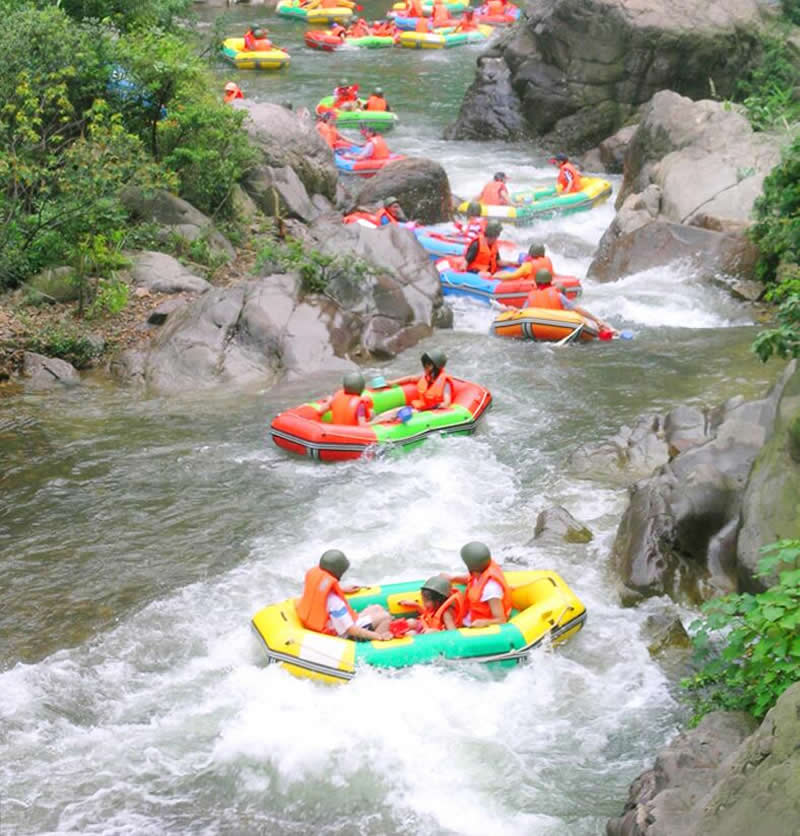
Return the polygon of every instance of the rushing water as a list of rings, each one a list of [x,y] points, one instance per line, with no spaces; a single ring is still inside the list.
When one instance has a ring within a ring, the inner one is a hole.
[[[336,385],[335,376],[322,375],[269,390],[222,391],[171,399],[89,383],[77,390],[0,400],[0,635],[0,833],[227,834],[600,834],[607,817],[619,813],[629,783],[683,719],[671,682],[647,652],[641,624],[663,601],[632,610],[619,607],[606,557],[626,496],[602,473],[573,473],[566,463],[578,444],[605,439],[639,414],[684,402],[713,404],[734,393],[757,394],[774,375],[747,352],[754,333],[747,311],[722,293],[697,283],[684,265],[585,286],[585,306],[637,334],[633,341],[558,348],[488,339],[491,311],[460,301],[454,327],[376,371],[387,375],[415,371],[422,348],[444,346],[453,373],[489,384],[496,404],[472,438],[434,440],[407,454],[329,466],[290,457],[269,444],[266,425],[278,410]],[[506,565],[556,568],[587,604],[590,619],[573,641],[503,675],[434,666],[386,674],[364,669],[348,686],[333,688],[298,680],[266,662],[248,620],[265,603],[298,593],[303,572],[327,546],[340,546],[351,556],[351,581],[380,582],[458,569],[458,548],[469,539],[485,539]],[[505,168],[513,185],[553,176],[544,161],[553,149],[440,141],[441,129],[454,117],[476,53],[469,49],[424,54],[402,50],[324,55],[301,48],[302,26],[271,19],[263,10],[235,10],[228,31],[234,34],[244,20],[267,20],[276,41],[291,47],[294,62],[288,73],[245,76],[247,95],[311,105],[342,75],[381,82],[403,121],[389,142],[399,150],[433,155],[445,164],[457,194],[474,194],[495,168]],[[582,274],[613,211],[610,204],[589,213],[508,232],[523,247],[536,237],[547,242],[559,271]],[[538,511],[562,503],[596,533],[592,544],[546,549],[530,541]]]

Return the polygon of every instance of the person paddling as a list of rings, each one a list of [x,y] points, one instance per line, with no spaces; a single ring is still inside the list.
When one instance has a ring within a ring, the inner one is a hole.
[[[502,279],[506,281],[525,279],[529,279],[533,280],[537,272],[542,269],[549,271],[552,275],[554,271],[551,259],[545,253],[545,248],[543,244],[539,243],[535,243],[530,245],[527,256],[522,263],[513,272],[501,274]]]
[[[577,168],[570,162],[568,156],[560,152],[550,159],[550,163],[558,166],[559,170],[557,181],[557,189],[562,194],[574,193],[581,190],[582,186],[581,181],[581,175]]]
[[[536,288],[530,291],[525,303],[524,308],[539,308],[561,310],[571,310],[583,317],[594,322],[600,332],[618,333],[614,329],[601,319],[597,317],[587,310],[577,305],[572,301],[559,289],[553,286],[552,274],[547,269],[540,269],[535,275]]]
[[[397,603],[403,606],[415,608],[418,612],[418,618],[412,618],[407,621],[409,629],[419,633],[435,632],[443,630],[453,630],[460,626],[462,618],[463,600],[461,594],[454,591],[449,579],[446,575],[440,574],[427,579],[420,588],[421,606],[410,600],[401,600]]]
[[[511,590],[502,570],[493,560],[488,545],[478,541],[473,541],[464,545],[459,552],[470,575],[450,577],[451,583],[465,583],[463,626],[468,627],[483,627],[507,622],[512,608]]]

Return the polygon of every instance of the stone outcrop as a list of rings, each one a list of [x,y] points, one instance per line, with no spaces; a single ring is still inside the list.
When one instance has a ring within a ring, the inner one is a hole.
[[[432,224],[450,221],[452,214],[452,198],[448,176],[443,167],[435,161],[424,158],[407,158],[393,163],[382,170],[359,190],[355,200],[355,205],[364,206],[380,203],[385,198],[391,196],[397,197],[407,217],[423,224]]]
[[[597,280],[614,280],[620,276],[688,258],[703,277],[725,276],[743,278],[751,277],[758,251],[746,236],[755,199],[761,194],[764,178],[780,160],[780,139],[754,132],[745,117],[716,101],[694,101],[669,91],[658,92],[642,111],[640,122],[626,152],[623,183],[617,199],[618,214],[602,238],[588,274]]]
[[[749,474],[757,455],[776,432],[776,416],[781,412],[785,387],[792,381],[786,409],[795,410],[796,365],[791,363],[779,382],[763,400],[747,402],[737,397],[704,415],[685,409],[668,434],[671,460],[630,488],[630,501],[619,526],[612,552],[612,562],[622,581],[622,600],[632,603],[644,596],[668,594],[675,598],[701,599],[736,590],[742,574],[750,571],[737,562],[737,533],[741,518],[753,519],[755,499],[744,505]],[[758,500],[766,503],[783,501],[775,492],[783,486],[779,479]],[[793,512],[789,515],[797,526],[797,506]]]
[[[305,245],[339,258],[343,252],[358,260],[357,265],[340,260],[327,267],[324,293],[310,293],[297,273],[272,273],[226,288],[215,288],[170,314],[147,354],[128,352],[117,359],[113,371],[119,378],[142,381],[162,390],[209,386],[219,383],[257,383],[271,385],[281,379],[324,369],[347,370],[371,358],[389,358],[432,333],[433,324],[446,324],[438,275],[411,232],[394,226],[372,231],[359,226],[344,226],[337,221],[320,220],[309,229],[297,224],[291,234],[305,237]]]
[[[686,0],[543,0],[526,5],[523,18],[492,51],[491,80],[485,64],[479,68],[477,81],[467,93],[451,137],[469,139],[513,139],[528,133],[542,138],[544,145],[572,152],[583,152],[618,130],[640,105],[646,102],[659,90],[670,89],[695,99],[710,95],[710,82],[721,97],[729,97],[742,72],[758,58],[761,19],[757,0],[721,0],[712,4],[699,4]]]
[[[590,529],[577,519],[566,509],[562,506],[554,506],[541,511],[537,517],[533,538],[530,542],[583,544],[589,542],[594,538]]]
[[[785,836],[796,831],[800,816],[800,686],[799,682],[787,689],[754,732],[755,721],[747,715],[736,712],[715,712],[706,716],[695,729],[682,734],[658,754],[653,768],[646,771],[633,782],[623,816],[607,822],[607,836],[756,836]]]
[[[600,172],[618,174],[623,173],[625,156],[632,140],[636,133],[639,124],[624,127],[611,136],[602,141],[598,146],[583,154],[579,161],[581,171]]]
[[[192,273],[176,259],[164,253],[152,251],[143,251],[135,254],[129,271],[133,285],[143,287],[155,293],[166,293],[170,294],[186,292],[191,293],[203,293],[211,288],[211,284],[203,278]]]
[[[58,358],[47,357],[33,352],[25,352],[23,358],[22,378],[26,388],[32,390],[41,390],[61,386],[71,386],[80,382],[80,376],[78,372],[70,363]]]

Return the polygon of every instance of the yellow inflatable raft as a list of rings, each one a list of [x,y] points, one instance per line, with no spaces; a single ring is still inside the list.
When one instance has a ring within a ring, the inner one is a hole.
[[[402,47],[420,49],[443,49],[465,44],[485,42],[491,35],[493,31],[493,27],[481,24],[474,30],[466,32],[457,32],[454,27],[447,27],[438,29],[432,32],[401,31],[398,36],[398,42]]]
[[[353,3],[349,6],[344,5],[335,7],[323,8],[319,6],[308,8],[298,0],[280,0],[276,7],[277,15],[300,20],[311,25],[338,23],[346,23],[353,17]]]
[[[227,38],[222,42],[221,51],[223,57],[240,70],[277,70],[289,65],[290,60],[288,53],[278,48],[261,51],[249,51],[244,49],[244,38]]]
[[[504,575],[512,589],[512,616],[507,624],[410,635],[388,641],[359,642],[306,630],[297,617],[294,598],[265,607],[252,618],[252,625],[264,643],[269,660],[278,662],[294,675],[334,683],[351,680],[360,664],[389,668],[399,668],[445,660],[455,663],[478,662],[509,667],[524,659],[531,650],[546,642],[559,643],[579,632],[586,618],[586,608],[558,574],[549,570],[509,571]],[[358,612],[371,604],[379,603],[394,615],[401,616],[410,614],[399,602],[405,598],[419,602],[420,580],[360,589],[357,593],[347,596],[352,607]]]

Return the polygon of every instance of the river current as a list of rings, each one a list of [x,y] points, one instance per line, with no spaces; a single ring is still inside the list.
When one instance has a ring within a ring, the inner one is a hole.
[[[633,610],[620,607],[607,557],[627,496],[606,473],[575,473],[566,462],[577,446],[604,440],[639,415],[683,403],[714,405],[732,394],[758,395],[776,374],[753,359],[751,312],[719,290],[698,283],[684,264],[602,283],[585,282],[583,305],[636,335],[632,341],[557,348],[488,338],[491,311],[464,301],[455,304],[455,326],[371,372],[392,376],[417,371],[422,350],[443,346],[452,373],[489,385],[495,401],[475,437],[433,440],[411,453],[330,466],[291,457],[271,445],[266,429],[276,411],[336,387],[337,376],[321,374],[276,387],[162,397],[88,380],[80,389],[0,400],[0,833],[207,834],[477,834],[580,836],[604,833],[605,819],[620,812],[629,784],[685,719],[673,682],[649,655],[642,625],[648,615],[670,606],[659,599]],[[585,602],[590,617],[580,635],[553,651],[543,650],[509,673],[431,665],[390,674],[363,669],[346,687],[327,687],[296,679],[266,660],[248,619],[266,603],[298,593],[303,573],[327,547],[341,547],[351,558],[350,582],[384,582],[458,570],[460,545],[473,538],[487,541],[501,563],[519,568],[555,568]],[[279,20],[263,9],[236,9],[226,19],[227,34],[238,33],[246,21],[263,20],[294,59],[288,73],[241,75],[247,97],[312,106],[340,77],[383,86],[402,123],[388,138],[391,149],[440,159],[457,195],[472,196],[497,168],[507,171],[511,187],[553,178],[548,149],[520,144],[445,143],[440,138],[472,77],[476,48],[430,53],[395,50],[319,54],[302,47],[302,25]],[[591,212],[504,232],[524,249],[533,239],[545,241],[559,272],[584,275],[598,240],[613,217],[613,200]],[[545,548],[531,541],[538,511],[561,503],[595,532],[592,543]],[[234,75],[220,64],[220,83]]]

